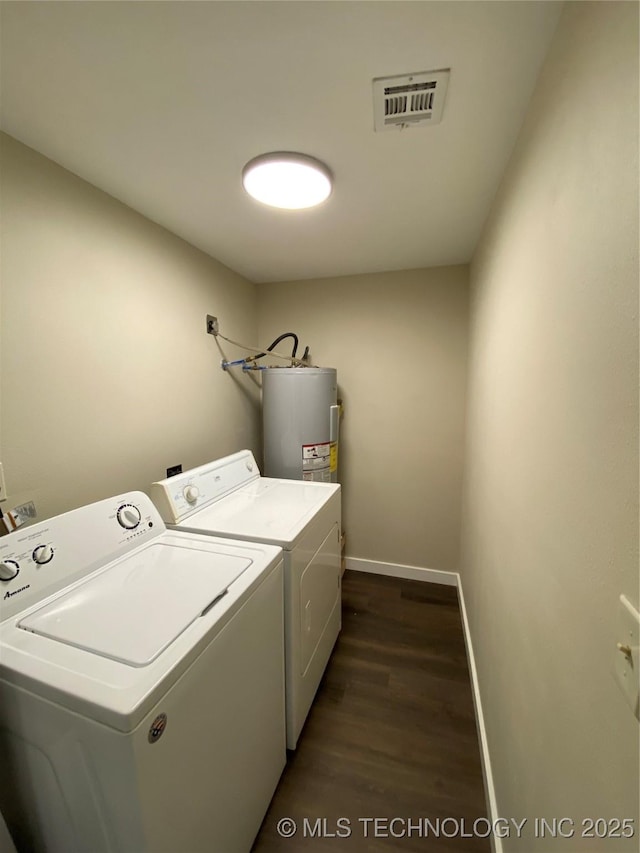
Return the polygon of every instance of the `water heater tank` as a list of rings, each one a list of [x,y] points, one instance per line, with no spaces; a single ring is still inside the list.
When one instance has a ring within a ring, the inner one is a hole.
[[[337,482],[339,408],[337,404],[337,371],[332,368],[300,367],[270,367],[262,371],[262,393],[264,474],[268,477],[327,482]]]

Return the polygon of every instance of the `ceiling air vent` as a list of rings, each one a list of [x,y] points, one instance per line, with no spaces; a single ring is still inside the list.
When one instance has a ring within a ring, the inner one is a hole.
[[[374,126],[377,131],[440,123],[450,70],[444,69],[436,71],[407,74],[384,78],[373,79],[374,109]]]

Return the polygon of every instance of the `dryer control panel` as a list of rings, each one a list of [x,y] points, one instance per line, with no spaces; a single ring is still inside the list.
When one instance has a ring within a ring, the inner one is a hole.
[[[162,534],[166,529],[160,515],[148,496],[140,492],[130,492],[77,509],[16,531],[0,539],[0,622],[10,617],[106,564],[117,557]]]
[[[151,484],[151,496],[165,522],[171,524],[177,524],[193,513],[229,494],[247,483],[260,478],[260,472],[253,454],[247,450],[219,459],[169,478]]]

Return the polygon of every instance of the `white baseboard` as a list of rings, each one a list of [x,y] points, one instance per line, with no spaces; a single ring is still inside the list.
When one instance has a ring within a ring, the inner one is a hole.
[[[379,574],[395,577],[454,586],[458,585],[458,575],[453,572],[443,571],[392,563],[384,563],[367,559],[346,557],[345,562],[346,569],[368,573]]]
[[[482,706],[476,665],[461,579],[459,574],[457,574],[458,595],[472,688],[476,722],[481,755],[487,812],[493,826],[499,815],[490,759],[487,736]],[[493,853],[503,853],[502,839],[493,834],[490,837]]]
[[[493,823],[499,816],[491,766],[489,751],[474,654],[461,579],[459,573],[391,563],[385,563],[360,558],[346,557],[344,566],[349,570],[453,586],[457,587],[471,682],[476,721],[481,755],[487,811],[489,819]],[[492,834],[490,838],[493,853],[503,853],[502,839]]]

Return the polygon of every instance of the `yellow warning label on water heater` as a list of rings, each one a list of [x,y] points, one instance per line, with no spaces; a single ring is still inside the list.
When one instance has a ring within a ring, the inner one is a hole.
[[[331,473],[337,471],[338,457],[338,449],[337,442],[330,442],[330,464],[329,468]]]

